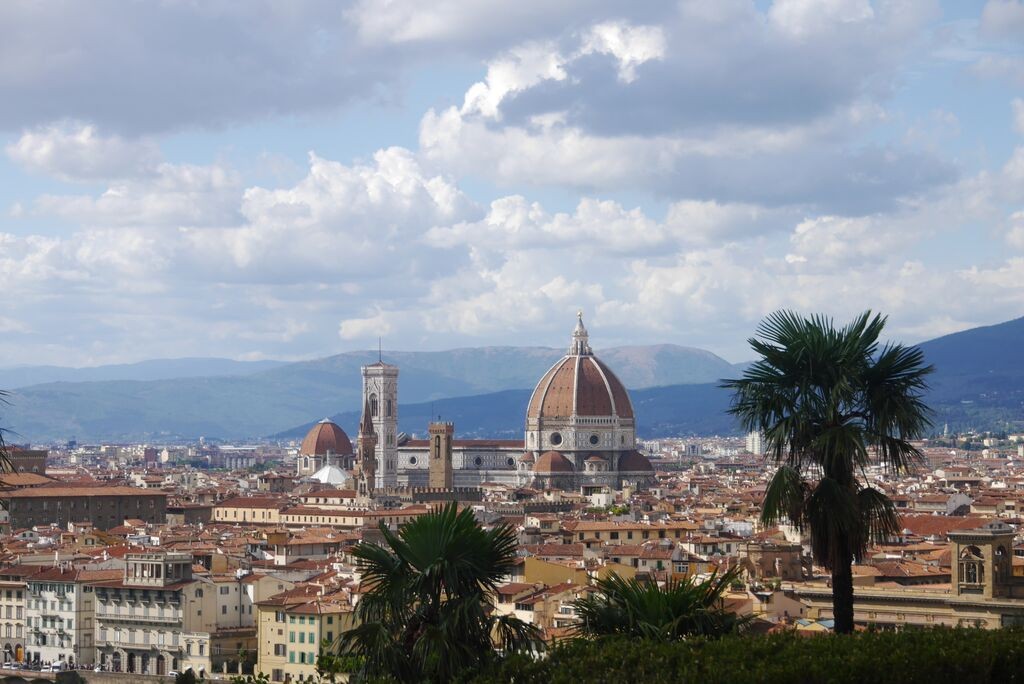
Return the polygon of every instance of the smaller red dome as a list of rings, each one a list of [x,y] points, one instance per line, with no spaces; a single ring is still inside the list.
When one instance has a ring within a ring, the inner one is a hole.
[[[569,473],[574,472],[575,468],[570,460],[560,453],[555,451],[548,451],[540,456],[534,465],[533,472],[538,474],[551,473]]]
[[[522,455],[518,459],[520,463],[528,463],[530,464],[535,463],[535,457],[532,453],[528,452]]]
[[[633,450],[624,453],[619,457],[618,471],[623,472],[653,472],[654,468],[648,459],[638,451]]]
[[[351,442],[344,430],[330,420],[325,418],[314,426],[306,435],[300,447],[300,455],[324,455],[328,454],[351,455],[353,451]]]

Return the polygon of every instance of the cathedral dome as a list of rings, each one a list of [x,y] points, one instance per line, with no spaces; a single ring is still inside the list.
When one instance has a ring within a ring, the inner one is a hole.
[[[568,353],[546,372],[534,390],[528,406],[527,419],[542,419],[578,417],[604,417],[628,419],[634,419],[633,409],[626,389],[612,371],[592,353],[588,343],[588,336],[580,314],[573,335],[572,345]]]
[[[541,455],[537,460],[533,468],[534,474],[563,473],[571,473],[575,470],[571,461],[559,452],[553,451],[548,451]]]
[[[330,420],[325,418],[314,426],[306,435],[300,447],[300,454],[308,456],[333,454],[340,455],[351,455],[353,451],[351,442],[344,430]]]

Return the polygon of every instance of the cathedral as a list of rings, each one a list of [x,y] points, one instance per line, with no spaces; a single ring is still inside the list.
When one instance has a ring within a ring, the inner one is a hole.
[[[410,439],[398,431],[398,367],[380,361],[362,368],[363,409],[355,449],[342,429],[329,421],[320,421],[304,439],[297,462],[297,475],[325,482],[336,480],[343,469],[362,495],[404,487],[443,489],[476,487],[485,482],[580,491],[586,494],[606,488],[643,487],[653,480],[654,471],[648,459],[636,449],[635,417],[628,392],[611,370],[592,352],[587,331],[579,313],[568,352],[539,379],[526,408],[525,440],[456,440],[452,423],[430,423],[426,439]]]

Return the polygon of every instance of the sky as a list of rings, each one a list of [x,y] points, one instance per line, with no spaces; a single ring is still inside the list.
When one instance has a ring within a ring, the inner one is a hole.
[[[0,364],[90,365],[187,356],[296,360],[367,348],[430,350],[483,345],[564,345],[581,309],[595,347],[667,342],[709,349],[734,362],[751,357],[746,342],[763,316],[782,307],[844,319],[868,308],[886,313],[892,338],[912,342],[1024,315],[1024,3],[1020,0],[732,0],[629,3],[603,0],[355,0],[82,2],[4,0],[0,10]]]

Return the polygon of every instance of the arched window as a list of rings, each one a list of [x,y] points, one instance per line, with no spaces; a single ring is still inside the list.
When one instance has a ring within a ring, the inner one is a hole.
[[[370,412],[372,417],[376,417],[378,414],[378,400],[376,394],[371,394],[369,399],[370,407]]]
[[[392,401],[390,398],[386,400],[386,416],[391,418],[393,410]]]
[[[968,584],[980,584],[985,582],[983,562],[984,560],[981,550],[976,546],[967,546],[961,552],[959,561],[961,581]]]
[[[434,443],[435,449],[435,458],[439,458],[441,455],[441,439],[439,435],[434,437],[435,445]]]

